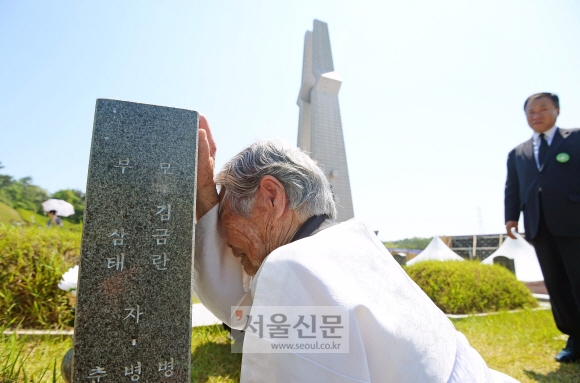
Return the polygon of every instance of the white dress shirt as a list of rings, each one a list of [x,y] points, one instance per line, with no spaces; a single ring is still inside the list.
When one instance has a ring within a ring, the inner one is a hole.
[[[534,132],[532,137],[533,143],[533,147],[534,155],[538,170],[540,169],[539,153],[540,147],[541,142],[540,133]],[[547,131],[543,133],[549,147],[552,142],[556,132],[558,128],[554,126]]]

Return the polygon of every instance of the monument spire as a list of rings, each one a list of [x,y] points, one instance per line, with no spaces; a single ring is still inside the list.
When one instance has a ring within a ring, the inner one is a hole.
[[[314,19],[313,30],[305,33],[302,81],[297,103],[300,109],[299,118],[298,140],[297,145],[311,155],[321,166],[331,184],[337,205],[338,215],[337,221],[343,221],[353,218],[354,214],[342,126],[338,98],[338,94],[342,81],[340,77],[334,70],[328,27],[326,23]]]

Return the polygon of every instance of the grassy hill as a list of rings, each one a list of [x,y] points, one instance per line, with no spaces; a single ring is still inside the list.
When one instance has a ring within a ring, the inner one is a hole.
[[[9,224],[13,223],[14,222],[21,222],[23,221],[20,215],[16,210],[9,206],[1,202],[0,203],[0,223]]]
[[[48,220],[48,217],[42,214],[36,213],[32,211],[20,208],[15,209],[19,214],[22,219],[27,225],[36,226],[40,226],[45,227]]]
[[[73,205],[75,213],[64,220],[65,226],[71,229],[78,229],[83,218],[85,194],[79,190],[65,189],[57,191],[51,195],[44,189],[32,183],[32,179],[28,176],[17,180],[8,175],[0,174],[0,223],[10,224],[16,222],[21,222],[29,226],[45,226],[48,219],[43,213],[42,202],[52,198],[63,200]],[[0,169],[4,168],[0,161]]]
[[[20,208],[15,209],[1,202],[0,203],[0,224],[11,225],[17,223],[17,222],[25,226],[45,227],[48,220],[48,217],[44,215],[36,213],[32,211]],[[72,231],[79,232],[82,230],[82,224],[72,222],[66,218],[62,218],[63,222],[64,228]]]

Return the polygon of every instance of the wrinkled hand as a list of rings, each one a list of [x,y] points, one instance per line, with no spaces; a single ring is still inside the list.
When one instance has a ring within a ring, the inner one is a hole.
[[[515,228],[515,231],[518,232],[518,222],[516,221],[509,221],[507,222],[506,223],[506,228],[507,234],[510,238],[515,239],[516,239],[515,235],[512,232],[512,228]]]
[[[216,146],[207,119],[204,115],[200,114],[199,117],[198,148],[198,162],[197,185],[196,210],[196,218],[198,221],[202,217],[217,204],[219,200],[214,177]]]

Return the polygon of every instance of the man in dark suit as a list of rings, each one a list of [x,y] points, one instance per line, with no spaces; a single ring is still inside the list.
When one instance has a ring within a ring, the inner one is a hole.
[[[544,277],[545,283],[550,296],[554,318],[558,329],[569,336],[566,347],[555,358],[560,362],[572,362],[580,360],[580,129],[559,129],[555,124],[560,111],[558,95],[548,93],[539,93],[531,96],[525,101],[524,108],[528,123],[534,132],[532,138],[513,149],[509,154],[507,164],[508,173],[505,189],[505,213],[506,229],[509,236],[513,238],[512,229],[517,230],[520,211],[524,212],[524,225],[526,237],[534,245]]]

